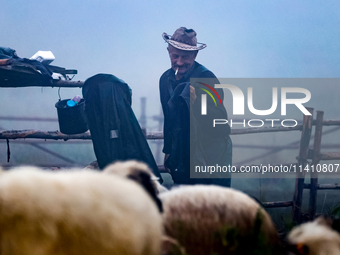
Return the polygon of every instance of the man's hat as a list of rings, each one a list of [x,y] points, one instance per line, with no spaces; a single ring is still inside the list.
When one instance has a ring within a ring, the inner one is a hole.
[[[169,44],[174,47],[181,50],[189,51],[193,51],[200,50],[204,49],[207,45],[202,43],[198,43],[196,37],[196,32],[192,29],[188,29],[184,27],[180,27],[180,28],[176,30],[172,36],[167,35],[169,34],[163,33],[162,35],[163,39]],[[198,47],[197,44],[201,44]]]

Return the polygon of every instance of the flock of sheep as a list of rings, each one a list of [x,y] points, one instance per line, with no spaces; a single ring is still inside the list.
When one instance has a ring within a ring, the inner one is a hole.
[[[288,234],[286,246],[281,246],[276,229],[270,217],[260,204],[245,194],[237,190],[210,185],[181,186],[168,190],[159,184],[156,178],[145,164],[133,161],[111,164],[101,172],[93,170],[48,171],[32,167],[19,167],[6,171],[0,170],[0,255],[107,255],[111,254],[124,255],[159,255],[176,254],[180,255],[259,254],[290,254],[331,255],[340,254],[340,234],[330,228],[328,222],[322,218],[296,227]]]

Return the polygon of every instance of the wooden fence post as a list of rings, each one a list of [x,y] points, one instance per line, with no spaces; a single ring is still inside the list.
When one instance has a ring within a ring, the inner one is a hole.
[[[302,220],[301,215],[302,198],[304,185],[304,181],[305,173],[304,169],[307,164],[308,153],[309,149],[309,144],[311,135],[313,115],[313,108],[306,108],[312,115],[303,115],[303,127],[300,144],[300,149],[298,159],[298,165],[296,178],[295,185],[295,190],[293,199],[292,216],[294,223],[301,223]],[[302,172],[301,170],[300,166],[302,167]]]
[[[317,111],[316,123],[314,140],[313,151],[313,157],[312,162],[313,166],[311,169],[310,189],[309,206],[308,211],[310,219],[314,219],[316,211],[317,190],[318,188],[318,173],[316,170],[317,165],[320,161],[321,155],[320,151],[321,149],[322,127],[323,117],[324,112],[322,111]]]

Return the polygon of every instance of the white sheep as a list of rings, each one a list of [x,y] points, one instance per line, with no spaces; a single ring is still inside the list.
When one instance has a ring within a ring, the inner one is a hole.
[[[162,219],[154,202],[140,186],[129,180],[113,175],[106,175],[100,172],[90,171],[68,171],[50,172],[31,167],[26,167],[4,172],[0,178],[0,255],[22,255],[26,254],[41,255],[107,255],[111,254],[128,255],[155,255],[160,253],[160,246],[162,231]]]
[[[279,254],[279,243],[278,234],[274,225],[270,217],[261,206],[247,195],[234,189],[211,185],[196,185],[192,186],[181,186],[159,195],[163,205],[164,211],[163,215],[164,223],[164,230],[166,235],[178,241],[179,247],[183,247],[188,255],[237,254]],[[169,250],[167,254],[176,254]]]
[[[298,226],[292,229],[287,238],[288,246],[289,251],[293,254],[302,255],[340,255],[340,234],[336,231],[331,228],[331,224],[325,219],[323,217],[319,217],[312,222],[305,223]]]

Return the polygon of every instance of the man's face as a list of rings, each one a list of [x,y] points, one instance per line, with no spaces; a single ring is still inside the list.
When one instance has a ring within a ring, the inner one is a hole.
[[[197,51],[188,51],[180,50],[169,45],[168,50],[171,62],[171,67],[175,72],[178,67],[178,74],[182,75],[186,73],[192,66],[194,63],[195,59],[197,55]]]

